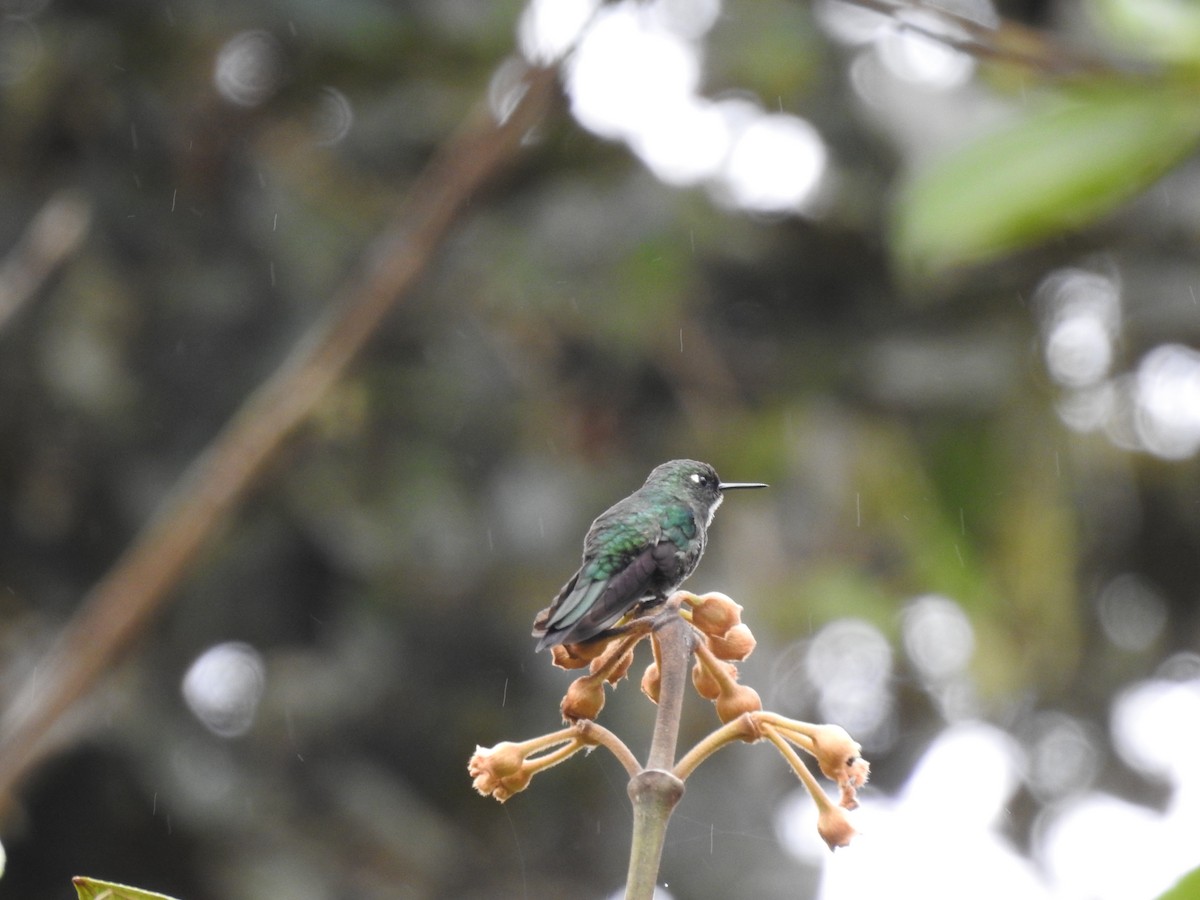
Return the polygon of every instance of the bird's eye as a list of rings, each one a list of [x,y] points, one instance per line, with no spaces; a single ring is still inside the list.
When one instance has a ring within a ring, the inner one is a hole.
[[[698,485],[703,486],[707,486],[711,480],[706,475],[699,473],[693,473],[691,476],[691,480]]]

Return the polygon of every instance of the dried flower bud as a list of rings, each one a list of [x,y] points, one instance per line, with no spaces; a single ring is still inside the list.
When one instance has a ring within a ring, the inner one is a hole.
[[[579,669],[588,665],[591,660],[575,655],[571,650],[580,645],[556,645],[551,648],[552,660],[553,665],[565,670]]]
[[[708,700],[715,700],[719,697],[721,689],[720,684],[703,664],[698,661],[692,667],[691,675],[694,688],[701,697]]]
[[[580,643],[557,645],[552,648],[553,663],[561,668],[568,669],[576,669],[581,668],[602,655],[609,647],[610,642],[606,640],[597,640]]]
[[[590,675],[578,677],[570,686],[560,706],[564,721],[573,721],[584,719],[595,719],[603,707],[605,702],[603,682]]]
[[[606,682],[615,686],[627,675],[633,660],[633,650],[631,646],[612,666],[605,677]],[[603,657],[592,662],[591,671],[594,675],[610,663],[608,657]]]
[[[716,700],[721,694],[721,681],[701,662],[697,660],[691,671],[693,685],[699,695],[708,700]],[[738,669],[731,663],[721,661],[716,664],[724,666],[728,677],[735,680],[738,676]]]
[[[857,832],[844,809],[827,802],[821,805],[821,810],[818,818],[817,829],[820,836],[829,847],[831,851],[848,845]]]
[[[647,667],[643,675],[641,682],[641,691],[654,702],[658,704],[661,688],[661,672],[656,662],[651,662]]]
[[[728,660],[744,660],[752,653],[756,645],[756,640],[747,625],[739,623],[733,626],[722,636],[709,635],[706,639],[709,647],[717,658]]]
[[[858,785],[848,781],[841,784],[841,792],[839,800],[839,804],[843,809],[852,810],[857,809],[859,805],[857,798],[857,787],[862,785]],[[866,760],[860,759],[856,762],[861,763],[864,773],[862,781],[865,782],[867,773],[869,773],[869,765]]]
[[[520,745],[510,742],[502,742],[491,748],[477,747],[468,764],[468,771],[473,779],[473,787],[482,795],[492,795],[499,803],[526,788],[533,773],[525,768],[525,752]]]
[[[731,628],[740,623],[742,607],[725,594],[717,592],[712,592],[696,597],[692,602],[692,624],[706,635],[722,636]]]
[[[861,757],[861,746],[851,738],[844,728],[836,725],[820,725],[814,727],[811,735],[814,755],[822,772],[842,788],[842,806],[851,809],[858,805],[854,791],[866,783],[869,776],[869,763]]]
[[[717,715],[723,723],[729,723],[744,713],[762,710],[762,702],[760,696],[754,689],[736,682],[730,690],[722,692],[715,702]]]

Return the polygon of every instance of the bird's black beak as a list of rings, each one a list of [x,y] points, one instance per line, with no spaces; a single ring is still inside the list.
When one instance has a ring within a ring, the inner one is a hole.
[[[719,490],[724,491],[734,489],[752,489],[769,487],[767,483],[727,483],[721,482],[719,485]]]

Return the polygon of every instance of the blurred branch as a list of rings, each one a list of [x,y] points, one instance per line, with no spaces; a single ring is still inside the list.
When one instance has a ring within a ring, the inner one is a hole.
[[[444,144],[418,178],[396,217],[366,251],[360,268],[334,296],[324,316],[303,335],[277,370],[246,399],[223,429],[187,469],[146,526],[108,572],[85,596],[79,609],[0,719],[0,809],[10,800],[13,789],[39,758],[50,730],[76,701],[88,692],[140,634],[211,535],[237,505],[286,438],[308,416],[399,299],[414,286],[469,203],[520,155],[529,132],[549,113],[558,94],[554,69],[531,69],[514,85],[500,122],[482,103]]]
[[[1115,61],[1065,46],[1046,32],[1004,19],[990,25],[920,0],[841,0],[845,3],[878,12],[894,20],[898,29],[918,34],[977,58],[1027,68],[1046,76],[1057,77],[1110,75],[1125,76],[1151,73],[1145,65],[1128,61]]]
[[[0,264],[0,330],[79,247],[87,233],[90,216],[90,204],[72,191],[64,190],[52,196],[35,215],[20,241]]]

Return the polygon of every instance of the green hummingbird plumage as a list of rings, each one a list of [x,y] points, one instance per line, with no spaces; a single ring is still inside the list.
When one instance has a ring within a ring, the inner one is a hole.
[[[641,488],[596,517],[585,537],[581,567],[564,586],[550,606],[537,615],[532,634],[538,638],[537,650],[563,643],[580,643],[601,635],[639,604],[655,605],[664,601],[695,569],[706,547],[708,528],[725,490],[767,487],[760,483],[722,483],[712,465],[687,459],[670,461],[655,468]]]

